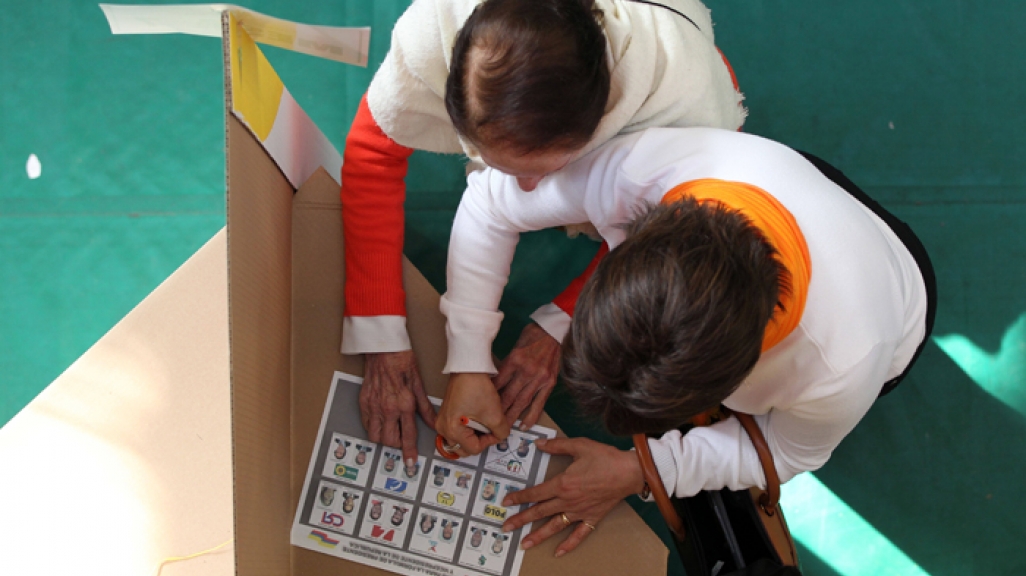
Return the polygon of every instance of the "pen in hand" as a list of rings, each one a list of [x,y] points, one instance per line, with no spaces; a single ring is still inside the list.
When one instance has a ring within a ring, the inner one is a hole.
[[[466,416],[460,416],[460,422],[461,424],[470,428],[480,433],[487,434],[491,434],[492,432],[490,429],[481,423],[473,419]]]
[[[436,438],[436,448],[443,457],[454,460],[460,458],[459,454],[453,451],[460,445],[452,446],[447,445],[443,436],[439,434]],[[460,422],[461,424],[477,432],[484,434],[491,434],[491,430],[481,423],[466,416],[460,416]]]

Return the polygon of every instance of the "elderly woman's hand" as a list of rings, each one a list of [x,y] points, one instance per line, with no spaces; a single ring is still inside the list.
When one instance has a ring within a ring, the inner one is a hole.
[[[417,432],[415,417],[418,412],[427,425],[433,428],[435,424],[435,410],[428,398],[416,363],[416,358],[412,350],[387,353],[366,354],[364,380],[359,396],[361,420],[371,442],[402,449],[404,463],[417,462]]]
[[[503,531],[511,531],[531,522],[551,516],[550,520],[523,540],[522,548],[529,549],[575,523],[574,529],[564,542],[557,547],[556,558],[561,556],[577,547],[619,501],[632,494],[642,492],[644,481],[639,462],[634,452],[621,450],[586,438],[559,438],[539,441],[535,444],[543,451],[552,454],[565,454],[573,457],[574,461],[564,473],[537,486],[510,494],[503,502],[504,507],[529,503],[536,505],[511,517],[503,526]]]

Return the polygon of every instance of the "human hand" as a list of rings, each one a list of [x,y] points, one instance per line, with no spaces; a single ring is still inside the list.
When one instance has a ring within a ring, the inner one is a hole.
[[[445,438],[447,446],[459,446],[451,451],[463,456],[478,454],[488,447],[509,436],[510,427],[501,409],[501,403],[497,392],[488,375],[481,373],[452,373],[450,378],[448,387],[436,421],[436,430]],[[479,434],[461,422],[461,417],[467,417],[477,421],[491,430],[492,434]]]
[[[509,494],[503,501],[503,507],[534,503],[531,507],[509,518],[501,528],[507,533],[539,519],[552,516],[541,528],[533,531],[522,542],[521,547],[526,550],[538,544],[573,524],[579,522],[567,538],[557,547],[555,555],[559,557],[573,550],[593,531],[604,516],[626,497],[643,489],[644,479],[638,459],[633,451],[625,451],[585,438],[558,438],[535,441],[540,450],[552,454],[565,454],[573,457],[574,461],[563,473],[539,485]]]
[[[417,432],[414,413],[419,413],[430,428],[435,426],[435,410],[428,398],[416,364],[416,359],[412,350],[395,352],[365,354],[365,374],[359,397],[361,419],[370,441],[402,449],[404,463],[417,460]]]
[[[495,386],[501,393],[502,407],[506,415],[507,420],[511,423],[521,418],[521,429],[526,430],[535,425],[543,412],[545,404],[557,380],[560,356],[560,343],[537,324],[532,322],[525,327],[514,348],[498,368],[498,373],[494,380]]]

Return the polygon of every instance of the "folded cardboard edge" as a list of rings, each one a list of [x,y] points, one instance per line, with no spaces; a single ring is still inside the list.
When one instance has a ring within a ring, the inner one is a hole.
[[[290,407],[291,202],[294,190],[257,141],[234,116],[228,115],[228,210],[228,288],[233,462],[235,495],[236,566],[239,576],[289,574],[289,548],[287,528],[291,520],[289,497]]]

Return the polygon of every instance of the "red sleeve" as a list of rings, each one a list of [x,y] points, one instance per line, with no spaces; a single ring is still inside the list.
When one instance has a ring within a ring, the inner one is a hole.
[[[740,90],[736,76],[736,75],[729,61],[720,49],[717,46],[717,49],[723,61],[727,68],[731,78],[735,90]]]
[[[603,242],[595,256],[581,275],[574,279],[564,291],[553,300],[554,304],[570,316],[573,316],[574,311],[577,300],[586,282],[594,272],[599,262],[609,251],[608,244]]]
[[[405,178],[412,149],[399,145],[387,136],[376,123],[369,109],[365,95],[362,99],[346,141],[341,174],[341,194],[345,265],[345,316],[406,315],[405,295],[402,283],[402,256],[404,236],[404,220]]]

